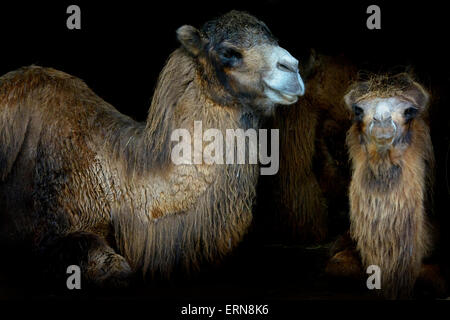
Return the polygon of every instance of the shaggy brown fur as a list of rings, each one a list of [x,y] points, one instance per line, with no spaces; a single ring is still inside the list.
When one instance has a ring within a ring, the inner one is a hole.
[[[280,155],[279,188],[282,215],[286,216],[287,226],[295,239],[308,242],[321,242],[327,237],[327,203],[334,214],[337,207],[335,200],[345,198],[346,194],[341,185],[348,180],[346,172],[342,172],[341,167],[345,168],[346,154],[341,146],[345,144],[345,133],[350,126],[349,114],[344,105],[342,98],[350,83],[356,79],[356,68],[348,61],[342,57],[331,57],[317,54],[313,52],[303,74],[310,72],[306,85],[306,93],[293,107],[277,109],[274,126],[280,130]]]
[[[119,112],[92,92],[81,80],[57,70],[32,66],[11,72],[0,78],[0,196],[1,236],[31,241],[37,253],[60,261],[64,268],[69,264],[80,264],[86,279],[102,284],[128,277],[134,271],[169,274],[174,266],[197,267],[202,259],[215,260],[233,249],[242,238],[252,219],[251,211],[258,174],[257,165],[173,165],[170,159],[171,144],[170,135],[174,128],[186,128],[192,135],[194,120],[202,121],[203,129],[216,128],[223,132],[227,129],[258,127],[260,115],[274,106],[263,99],[258,72],[266,67],[248,51],[246,57],[251,65],[241,64],[254,77],[244,80],[244,88],[227,75],[234,70],[228,65],[225,72],[214,50],[225,41],[246,52],[254,43],[277,45],[265,24],[247,14],[234,11],[218,19],[207,23],[201,32],[187,25],[178,30],[178,37],[184,46],[171,55],[159,78],[146,123],[138,123]]]
[[[355,122],[348,133],[347,142],[353,167],[353,175],[349,193],[350,199],[351,236],[356,242],[364,266],[377,265],[381,267],[382,291],[387,298],[401,298],[410,297],[415,281],[420,272],[422,261],[430,246],[430,240],[425,209],[426,192],[431,188],[428,176],[433,166],[433,150],[428,127],[423,119],[428,103],[428,93],[405,73],[395,76],[375,76],[367,81],[357,83],[352,86],[345,98],[348,107],[354,110],[360,106],[364,111],[363,115],[356,111]],[[406,101],[417,110],[417,115],[408,118],[408,110],[395,110],[391,112],[392,118],[398,128],[392,142],[387,144],[376,142],[367,130],[374,120],[366,113],[375,99],[394,97],[402,101]]]

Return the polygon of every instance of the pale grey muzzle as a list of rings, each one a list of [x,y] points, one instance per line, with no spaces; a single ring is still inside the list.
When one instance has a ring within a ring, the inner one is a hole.
[[[304,95],[305,89],[303,81],[299,73],[298,66],[298,60],[293,57],[288,51],[278,46],[273,46],[269,56],[269,62],[272,67],[270,71],[265,76],[263,80],[267,88],[266,94],[273,102],[283,104],[290,104],[298,100],[298,96]]]
[[[284,87],[279,90],[288,94],[300,96],[303,95],[305,90],[303,81],[300,76],[298,66],[298,60],[291,56],[287,51],[283,49],[287,54],[283,55],[281,59],[277,62],[277,68],[281,71],[286,73],[285,77],[290,78],[284,83]]]
[[[389,104],[383,103],[379,103],[376,108],[371,122],[369,126],[369,134],[376,139],[381,140],[388,140],[393,138],[396,134],[397,130],[397,126],[393,120],[391,114],[391,109]]]
[[[369,134],[373,137],[377,139],[392,139],[396,134],[397,130],[397,126],[390,116],[389,118],[382,120],[378,120],[374,118],[374,120],[370,123],[369,128]]]

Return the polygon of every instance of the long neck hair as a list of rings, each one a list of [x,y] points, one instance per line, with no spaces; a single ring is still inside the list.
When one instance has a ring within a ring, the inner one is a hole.
[[[389,298],[406,298],[410,297],[416,279],[419,273],[422,261],[430,246],[429,229],[425,210],[426,200],[426,192],[432,182],[427,178],[430,168],[433,164],[433,151],[428,127],[421,118],[414,120],[410,125],[407,133],[411,139],[393,146],[382,155],[377,153],[376,148],[367,143],[362,137],[356,123],[350,128],[347,138],[347,143],[349,147],[349,154],[353,164],[353,175],[350,188],[351,224],[351,233],[356,242],[364,265],[378,265],[381,269],[382,289],[385,296]]]
[[[139,212],[133,201],[119,201],[111,211],[117,245],[120,251],[127,259],[135,270],[140,270],[144,273],[169,275],[176,266],[181,266],[184,270],[197,269],[201,261],[213,261],[220,258],[230,251],[241,241],[249,226],[252,219],[251,210],[255,196],[255,190],[258,174],[258,166],[250,164],[231,164],[223,165],[213,164],[211,181],[205,191],[201,192],[195,188],[195,184],[185,192],[192,194],[196,202],[186,210],[169,214],[163,214],[158,218],[148,218]],[[227,129],[256,127],[260,124],[258,116],[240,110],[234,106],[228,107],[214,101],[202,91],[194,60],[181,49],[177,49],[170,57],[160,76],[145,125],[135,124],[120,126],[122,131],[113,144],[115,157],[126,157],[128,170],[148,170],[159,171],[170,163],[171,144],[170,139],[171,131],[179,126],[192,125],[194,120],[202,121],[204,128],[218,128],[223,134]],[[180,111],[176,108],[187,107],[179,104],[179,99],[187,95],[194,100],[200,100],[190,109]],[[204,179],[199,171],[199,177],[193,176],[192,179]],[[130,190],[129,193],[142,192]],[[149,196],[150,201],[157,201]]]

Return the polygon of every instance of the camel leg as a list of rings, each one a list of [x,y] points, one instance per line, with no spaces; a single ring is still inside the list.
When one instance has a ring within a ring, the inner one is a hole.
[[[120,288],[128,286],[131,280],[133,273],[130,266],[123,256],[118,254],[108,245],[106,241],[99,236],[95,234],[87,232],[75,232],[62,237],[55,238],[41,247],[40,251],[43,255],[44,262],[47,266],[47,272],[56,273],[52,275],[58,278],[67,278],[66,270],[69,265],[76,265],[80,267],[82,276],[82,281],[88,286],[93,286],[99,288]]]
[[[346,278],[353,279],[357,280],[362,278],[364,274],[360,258],[355,245],[348,232],[338,238],[332,246],[330,251],[331,257],[328,261],[325,270],[325,272],[328,276],[338,278]]]

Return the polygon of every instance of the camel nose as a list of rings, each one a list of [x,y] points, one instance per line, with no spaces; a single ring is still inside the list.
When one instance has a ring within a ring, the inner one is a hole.
[[[299,72],[298,68],[299,62],[286,50],[278,46],[274,46],[270,48],[267,62],[270,67],[264,76],[263,80],[266,86],[272,90],[275,90],[277,95],[281,94],[287,96],[292,96],[288,99],[294,101],[296,97],[304,95],[305,90],[305,86]]]
[[[276,68],[284,74],[286,79],[290,79],[290,83],[286,85],[285,92],[293,95],[300,96],[304,94],[305,90],[305,86],[301,77],[299,73],[299,61],[295,58],[286,50],[280,47],[278,49],[279,53],[277,59]]]
[[[379,114],[375,114],[373,118],[374,122],[378,125],[390,124],[392,119],[391,114],[387,112]]]
[[[392,119],[389,105],[385,103],[380,103],[376,108],[373,117],[374,122],[378,125],[389,123]]]
[[[283,56],[277,63],[277,68],[282,71],[291,72],[297,73],[299,71],[298,68],[298,60],[289,55],[285,55],[287,56]]]

